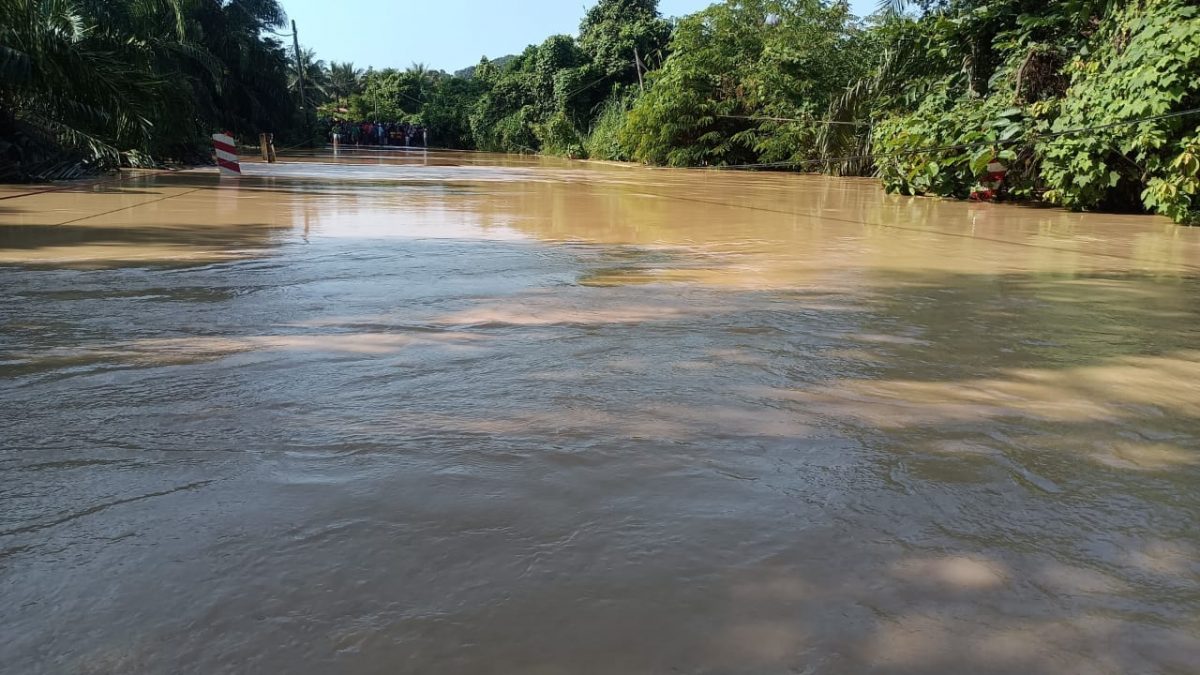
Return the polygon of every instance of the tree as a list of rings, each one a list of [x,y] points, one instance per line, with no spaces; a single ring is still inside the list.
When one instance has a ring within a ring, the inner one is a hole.
[[[283,28],[287,18],[276,0],[194,0],[187,17],[206,55],[205,67],[215,74],[212,81],[206,81],[190,103],[179,107],[186,112],[196,108],[199,128],[213,124],[239,134],[253,135],[263,131],[286,132],[298,122],[297,99],[288,88],[288,74],[292,61],[286,48],[277,38],[266,36],[269,31]]]
[[[54,178],[124,163],[144,163],[156,156],[184,156],[192,153],[203,136],[220,126],[245,130],[286,127],[295,107],[285,87],[283,54],[277,41],[262,37],[263,30],[280,25],[285,15],[273,0],[0,0],[0,157],[5,179]]]
[[[629,155],[641,161],[677,165],[714,165],[785,161],[810,156],[816,146],[816,125],[803,120],[816,120],[847,83],[862,75],[866,67],[857,38],[858,29],[844,3],[826,5],[806,0],[728,0],[680,21],[670,44],[671,54],[663,68],[651,76],[650,90],[633,105],[621,138]],[[797,120],[801,123],[767,118]]]
[[[323,103],[330,98],[331,92],[330,72],[323,60],[318,59],[314,50],[303,47],[300,51],[299,66],[293,61],[288,78],[288,86],[295,96],[299,96],[302,83],[307,106],[316,107]]]
[[[355,94],[361,93],[363,70],[355,68],[354,63],[348,62],[342,63],[331,61],[329,65],[327,78],[329,85],[329,93],[334,99],[344,100]]]
[[[501,152],[536,152],[538,142],[532,126],[537,122],[534,106],[536,102],[535,69],[538,51],[537,47],[531,46],[497,72],[490,72],[491,68],[480,68],[476,75],[485,83],[487,89],[475,104],[470,114],[470,124],[475,141],[480,149]]]
[[[642,61],[661,61],[671,34],[671,25],[658,13],[658,0],[601,0],[589,10],[580,27],[579,45],[604,74],[626,83],[636,82],[638,78],[634,63],[639,56]]]
[[[420,116],[429,133],[430,142],[442,147],[466,149],[475,149],[475,143],[471,128],[470,113],[483,91],[483,85],[479,80],[459,77],[445,77],[438,80],[423,107]]]
[[[1183,222],[1200,220],[1200,127],[1186,113],[1200,103],[1200,6],[1184,0],[1070,0],[1054,3],[1025,0],[945,0],[920,3],[920,17],[897,17],[896,12],[910,3],[892,3],[890,18],[879,30],[918,38],[887,46],[898,57],[881,64],[874,75],[877,85],[865,88],[853,106],[872,117],[878,171],[890,191],[963,197],[984,190],[981,181],[990,163],[999,159],[1008,169],[1004,193],[1022,199],[1039,199],[1077,209],[1101,208],[1158,212]],[[886,63],[920,63],[921,68],[894,68]],[[897,78],[899,86],[885,83],[884,76]]]
[[[59,143],[72,149],[71,161],[116,162],[122,149],[148,150],[152,115],[164,100],[164,84],[150,72],[154,45],[142,31],[151,18],[141,13],[102,27],[90,20],[79,5],[66,1],[0,0],[0,85],[0,134],[4,134],[0,150],[6,162],[1,179],[11,179],[13,173],[56,176],[59,168],[52,148]],[[132,41],[135,46],[124,59],[112,51],[124,41]]]

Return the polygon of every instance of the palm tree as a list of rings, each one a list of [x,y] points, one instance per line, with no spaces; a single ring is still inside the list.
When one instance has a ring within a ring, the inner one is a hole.
[[[279,40],[264,35],[285,26],[286,16],[276,0],[197,0],[196,9],[190,14],[205,48],[219,61],[215,87],[204,89],[193,104],[207,110],[205,117],[215,118],[222,127],[237,132],[279,131],[291,123],[295,107],[288,85],[288,74],[291,69],[289,52]]]
[[[423,102],[432,91],[441,73],[430,69],[426,64],[419,62],[414,62],[404,71],[405,79],[412,83],[414,91],[409,92],[406,96],[415,102]]]
[[[123,151],[148,151],[153,120],[165,107],[169,81],[155,72],[157,65],[170,58],[169,50],[188,48],[181,33],[180,0],[143,0],[125,3],[117,20],[101,23],[84,11],[84,4],[67,0],[0,0],[0,109],[0,148],[10,168],[24,164],[26,172],[36,166],[41,167],[34,175],[58,176],[49,155],[56,144],[96,161],[114,162]]]
[[[329,93],[336,99],[341,100],[346,99],[355,94],[361,93],[363,72],[361,69],[356,69],[352,62],[330,62],[327,77],[329,84]]]
[[[281,43],[263,33],[282,26],[285,16],[277,0],[0,0],[0,181],[70,177],[83,170],[147,161],[154,156],[192,154],[209,132],[222,127],[244,132],[280,130],[293,123],[295,106],[287,88],[287,60]]]
[[[324,61],[317,58],[314,50],[304,47],[300,52],[300,63],[302,67],[306,102],[314,107],[330,99],[330,81],[329,72]],[[295,63],[293,63],[288,78],[289,89],[298,96],[300,89],[300,76]]]

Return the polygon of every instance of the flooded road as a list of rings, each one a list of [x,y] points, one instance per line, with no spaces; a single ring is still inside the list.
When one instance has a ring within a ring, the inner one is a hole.
[[[392,156],[348,153],[247,168],[244,180],[223,182],[209,172],[152,174],[40,194],[0,191],[0,673],[568,674],[747,673],[1196,673],[1200,644],[1200,233],[1160,220],[884,196],[873,182],[782,175],[671,171],[468,154]]]

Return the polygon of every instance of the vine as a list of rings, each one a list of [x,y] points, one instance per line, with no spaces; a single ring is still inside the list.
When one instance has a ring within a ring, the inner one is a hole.
[[[1051,130],[1057,131],[1078,126],[1098,126],[1195,107],[1200,101],[1200,8],[1181,0],[1143,0],[1114,13],[1091,40],[1087,51],[1076,57],[1068,67],[1073,81]],[[1047,201],[1076,209],[1141,207],[1185,223],[1195,221],[1200,166],[1196,119],[1183,117],[1102,129],[1095,133],[1059,137],[1039,144],[1038,151],[1044,155],[1043,178],[1051,189],[1044,195]]]

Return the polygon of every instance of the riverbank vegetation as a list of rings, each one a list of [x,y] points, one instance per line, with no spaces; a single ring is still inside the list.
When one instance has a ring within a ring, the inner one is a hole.
[[[287,89],[289,65],[283,43],[269,32],[281,28],[286,17],[276,0],[0,0],[0,181],[67,178],[120,165],[145,165],[159,158],[191,159],[206,156],[204,140],[214,131],[227,128],[247,134],[261,130],[291,130],[297,125],[298,107]]]
[[[309,105],[324,116],[409,122],[427,127],[435,145],[504,152],[533,152],[663,165],[756,168],[877,176],[890,191],[964,198],[981,189],[991,162],[1007,166],[1004,196],[1077,208],[1153,212],[1191,223],[1200,211],[1200,116],[1189,111],[1200,107],[1200,3],[1195,0],[886,0],[874,17],[855,17],[844,2],[809,0],[724,0],[688,17],[663,18],[655,0],[599,0],[587,12],[576,35],[554,35],[520,53],[449,75],[417,64],[407,69],[366,70],[301,54]],[[217,125],[240,132],[319,133],[300,111],[298,70],[272,32],[284,18],[273,0],[0,0],[0,103],[0,154],[38,172],[51,146],[92,162],[135,161],[184,151]]]

